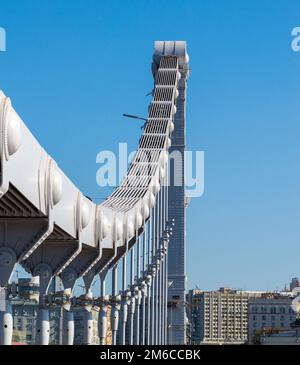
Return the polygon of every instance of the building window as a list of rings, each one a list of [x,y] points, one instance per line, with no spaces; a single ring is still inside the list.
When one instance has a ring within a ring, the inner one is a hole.
[[[261,313],[266,313],[266,308],[262,306],[261,309]]]

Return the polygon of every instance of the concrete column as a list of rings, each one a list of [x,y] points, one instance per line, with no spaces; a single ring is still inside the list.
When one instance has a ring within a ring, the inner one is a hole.
[[[0,345],[11,345],[12,340],[13,328],[13,322],[11,305],[10,305],[8,288],[7,287],[15,267],[16,263],[16,255],[14,251],[8,247],[0,247]]]
[[[101,294],[100,292],[102,302],[100,306],[100,310],[98,320],[98,332],[100,340],[100,345],[105,345],[106,338],[107,332],[107,305],[105,291],[105,281],[107,272],[100,274],[101,290]]]
[[[74,315],[73,311],[69,310],[63,309],[63,337],[62,341],[63,345],[73,345],[74,341]]]
[[[126,344],[126,325],[128,317],[128,292],[126,287],[127,279],[126,281],[127,272],[126,270],[127,266],[126,257],[127,259],[127,254],[124,255],[122,262],[122,288],[121,309],[121,344],[124,345]]]
[[[34,270],[33,276],[39,276],[40,286],[39,307],[37,315],[36,326],[36,345],[49,345],[50,335],[49,312],[46,301],[46,296],[50,283],[52,279],[52,269],[47,263],[43,263],[38,265]]]
[[[91,310],[84,309],[84,323],[83,340],[83,344],[86,345],[90,345],[92,344],[93,334],[93,318]]]
[[[131,280],[130,278],[131,290],[131,295],[129,313],[130,320],[129,335],[129,344],[132,345],[133,345],[134,341],[134,323],[135,303],[135,296],[134,283],[135,285],[134,278],[134,245],[131,250],[131,263],[130,272]]]
[[[13,321],[12,310],[10,302],[9,302],[7,289],[1,286],[0,291],[0,345],[11,345],[12,341],[13,329]]]
[[[117,335],[119,320],[119,303],[117,303],[117,265],[113,267],[112,274],[112,292],[113,304],[111,313],[111,317],[112,337],[112,344],[116,346],[117,339]]]

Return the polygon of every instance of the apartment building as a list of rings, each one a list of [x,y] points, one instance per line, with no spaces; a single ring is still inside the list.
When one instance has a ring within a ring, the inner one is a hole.
[[[248,333],[249,343],[253,343],[255,334],[264,330],[270,330],[274,332],[278,332],[291,330],[291,325],[296,319],[297,315],[294,311],[291,305],[293,299],[290,292],[283,292],[281,293],[266,293],[260,298],[251,298],[249,301],[249,316],[248,320],[249,324],[248,329]]]
[[[190,325],[190,342],[193,344],[242,344],[247,342],[248,334],[248,302],[250,298],[260,297],[263,292],[255,292],[235,290],[223,287],[216,291],[202,291],[198,290],[194,291],[188,295],[188,317]]]

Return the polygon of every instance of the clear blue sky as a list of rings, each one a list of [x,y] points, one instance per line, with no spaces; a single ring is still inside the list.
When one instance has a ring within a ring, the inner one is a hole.
[[[291,52],[291,29],[300,25],[300,0],[258,0],[132,1],[75,0],[67,1],[0,0],[0,25],[7,31],[7,53],[0,53],[0,88],[11,98],[16,109],[41,144],[82,191],[99,201],[109,193],[109,189],[99,190],[95,178],[97,169],[96,154],[103,149],[117,151],[118,142],[128,142],[130,150],[136,148],[140,130],[137,124],[122,119],[121,114],[125,112],[146,115],[149,98],[145,96],[152,88],[150,65],[154,40],[187,40],[192,72],[188,86],[187,141],[189,150],[205,150],[205,193],[202,198],[194,199],[188,209],[187,230],[187,250],[188,286],[214,289],[225,285],[237,288],[256,289],[279,289],[293,276],[300,275],[300,122],[299,118],[300,76],[300,53]]]

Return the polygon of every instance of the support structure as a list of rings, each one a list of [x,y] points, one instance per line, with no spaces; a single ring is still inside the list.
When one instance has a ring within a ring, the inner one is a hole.
[[[169,219],[175,223],[172,234],[168,250],[168,281],[170,285],[168,292],[169,323],[172,341],[171,339],[169,343],[181,345],[186,344],[186,323],[185,302],[186,284],[187,280],[186,271],[186,212],[185,189],[185,183],[184,179],[185,173],[184,156],[186,144],[185,137],[185,129],[186,117],[185,113],[186,103],[186,85],[189,72],[187,66],[180,69],[180,75],[178,91],[179,92],[176,105],[177,111],[174,117],[174,131],[171,138],[172,144],[170,148],[170,155],[174,157],[170,163],[170,181],[168,201],[168,211]],[[185,64],[188,65],[188,57]]]
[[[36,344],[49,344],[49,309],[52,304],[51,296],[57,299],[54,293],[48,293],[49,284],[54,277],[60,277],[64,286],[64,296],[68,291],[67,300],[58,301],[63,308],[63,344],[74,344],[74,323],[73,308],[80,306],[84,309],[84,343],[89,344],[92,338],[92,319],[91,310],[93,305],[100,307],[98,328],[101,345],[107,341],[107,311],[111,309],[112,344],[153,344],[162,345],[168,342],[166,331],[167,327],[171,328],[173,344],[185,344],[185,316],[184,301],[186,276],[185,269],[185,211],[184,180],[185,113],[186,82],[188,75],[188,58],[185,42],[155,42],[152,68],[154,87],[146,121],[139,143],[137,152],[120,186],[101,205],[96,205],[80,192],[39,144],[13,108],[9,99],[0,91],[0,344],[10,344],[12,335],[12,320],[9,302],[9,280],[16,264],[20,263],[29,273],[40,278],[40,294],[37,321]],[[169,163],[170,152],[178,152],[182,157],[180,165],[181,186],[172,185],[177,167]],[[87,292],[84,297],[75,299],[72,295],[76,280],[82,276]],[[99,274],[102,288],[100,298],[93,298],[90,290],[92,281]],[[107,273],[112,271],[112,293],[108,296],[106,285]],[[172,310],[171,319],[166,307],[176,299],[177,304]],[[118,271],[122,263],[122,284],[118,285]],[[25,171],[27,176],[21,175],[19,171]]]

